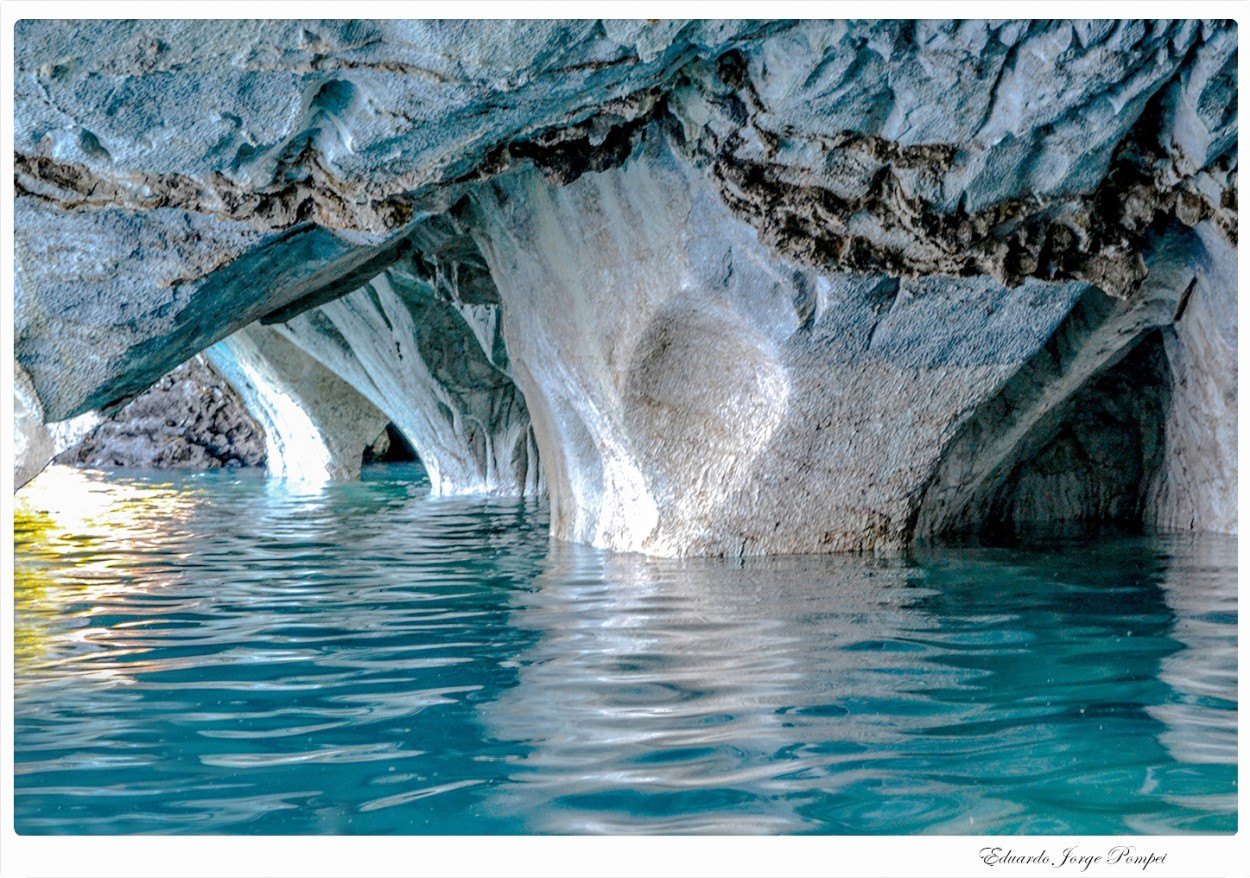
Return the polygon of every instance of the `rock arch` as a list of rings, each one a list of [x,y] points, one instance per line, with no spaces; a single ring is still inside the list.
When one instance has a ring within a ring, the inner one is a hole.
[[[1226,364],[1235,345],[1236,29],[1227,22],[228,22],[24,22],[16,30],[15,377],[23,479],[51,456],[53,426],[82,413],[111,412],[178,362],[217,343],[295,352],[368,402],[369,417],[397,423],[434,471],[441,491],[550,492],[556,536],[611,548],[673,555],[864,550],[904,546],[916,536],[974,531],[990,510],[1025,510],[1009,485],[1034,484],[1061,458],[1100,443],[1071,416],[1096,397],[1109,413],[1129,395],[1125,369],[1153,383],[1137,433],[1161,433],[1157,466],[1142,449],[1131,505],[1147,526],[1235,530],[1235,371]],[[300,412],[335,409],[318,390]]]

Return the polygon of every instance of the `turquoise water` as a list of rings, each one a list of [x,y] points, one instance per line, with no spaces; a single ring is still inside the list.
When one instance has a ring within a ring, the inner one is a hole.
[[[931,550],[890,558],[824,557],[663,561],[548,543],[545,508],[516,501],[431,498],[418,467],[372,467],[361,482],[309,487],[228,472],[182,475],[50,470],[18,495],[16,523],[15,823],[19,833],[841,833],[1084,834],[1232,832],[1236,829],[1236,541],[1225,538],[1125,538],[1024,549]]]

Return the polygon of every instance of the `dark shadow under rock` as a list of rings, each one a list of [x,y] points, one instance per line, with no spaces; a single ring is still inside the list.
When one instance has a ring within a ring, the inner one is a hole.
[[[192,470],[260,466],[265,464],[265,439],[263,431],[248,414],[235,391],[198,356],[178,366],[125,406],[116,416],[102,423],[79,444],[59,455],[54,462],[94,467],[176,468]]]

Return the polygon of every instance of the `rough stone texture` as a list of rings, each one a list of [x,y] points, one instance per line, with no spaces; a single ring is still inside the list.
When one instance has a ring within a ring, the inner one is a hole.
[[[614,107],[667,77],[697,55],[715,56],[747,38],[787,25],[757,22],[609,21],[136,21],[64,22],[24,20],[16,28],[16,114],[23,121],[14,146],[19,154],[82,167],[115,182],[136,207],[183,197],[196,208],[283,228],[308,217],[328,226],[393,230],[403,223],[416,193],[475,173],[489,155],[541,132],[605,115],[598,127],[608,127]]]
[[[59,420],[90,410],[114,411],[165,373],[219,338],[275,309],[350,275],[374,253],[326,230],[303,224],[281,234],[264,234],[241,223],[162,207],[140,215],[112,208],[76,213],[68,226],[63,211],[31,198],[19,198],[16,205],[15,262],[24,280],[15,301],[15,356],[31,376],[49,418]]]
[[[50,204],[20,197],[15,204],[15,269],[24,279],[16,290],[14,350],[17,359],[30,374],[49,418],[59,420],[91,409],[116,408],[130,395],[135,395],[214,338],[201,338],[197,328],[204,319],[193,312],[207,309],[215,290],[192,306],[191,295],[197,277],[240,258],[263,237],[254,230],[181,211],[159,209],[141,216],[119,209],[105,209],[69,216]],[[234,297],[224,296],[214,303],[227,321],[247,300],[241,287]],[[122,386],[111,386],[117,373],[138,361],[146,367]],[[169,360],[166,346],[185,347],[184,353]]]
[[[612,549],[661,555],[811,552],[898,546],[909,540],[921,491],[963,420],[1038,350],[1086,287],[1029,282],[1011,291],[987,280],[896,280],[847,275],[820,276],[777,258],[757,242],[749,226],[731,216],[706,179],[688,170],[657,136],[624,166],[556,187],[534,173],[500,181],[480,199],[484,251],[500,284],[509,353],[532,414],[551,494],[555,535]]]
[[[57,456],[54,462],[100,467],[137,467],[191,469],[195,470],[259,466],[265,463],[265,434],[251,418],[238,395],[197,356],[170,372],[108,420],[99,425],[78,444]]]
[[[69,22],[26,20],[15,29],[17,237],[16,358],[30,380],[23,397],[24,471],[38,467],[40,423],[120,405],[180,361],[258,319],[281,328],[234,336],[233,349],[281,335],[296,341],[390,416],[431,461],[440,490],[538,491],[537,455],[550,485],[557,536],[662,554],[824,551],[898,545],[920,535],[975,534],[991,520],[1134,518],[1157,527],[1235,529],[1235,259],[1237,212],[1236,25],[1223,21],[809,21]],[[311,389],[298,404],[326,415],[306,451],[315,471],[359,440]],[[275,372],[261,381],[254,405],[285,383]],[[1123,441],[1137,460],[1121,463],[1109,451]]]
[[[353,389],[270,328],[255,324],[236,333],[206,351],[207,359],[241,396],[250,412],[262,426],[266,441],[266,465],[271,475],[293,479],[314,480],[355,478],[359,476],[364,452],[386,427],[388,419]]]
[[[1164,430],[1166,441],[1164,464],[1153,481],[1151,501],[1145,513],[1146,523],[1160,530],[1203,530],[1237,533],[1237,386],[1235,369],[1237,342],[1236,258],[1233,246],[1208,222],[1197,228],[1201,245],[1191,250],[1195,270],[1193,281],[1175,324],[1164,332],[1164,344],[1171,370],[1171,404]]]
[[[1159,217],[1181,216],[1189,225],[1214,215],[1228,234],[1235,234],[1235,211],[1224,204],[1224,194],[1235,187],[1235,117],[1229,99],[1235,79],[1235,33],[1194,22],[891,22],[813,22],[770,36],[750,52],[723,55],[715,65],[692,64],[668,103],[677,109],[673,129],[695,159],[706,163],[730,205],[754,224],[764,240],[791,257],[818,267],[884,271],[889,274],[986,274],[1013,285],[1025,277],[1089,280],[1113,295],[1131,294],[1144,276],[1137,262],[1144,234]]]

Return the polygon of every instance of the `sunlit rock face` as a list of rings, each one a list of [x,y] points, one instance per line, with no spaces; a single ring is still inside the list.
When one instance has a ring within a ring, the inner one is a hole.
[[[731,215],[706,179],[677,160],[657,134],[626,165],[558,187],[531,173],[500,181],[480,196],[484,251],[499,282],[514,369],[528,401],[544,457],[557,536],[614,549],[662,555],[816,552],[898,546],[910,540],[920,494],[962,422],[1046,342],[1087,285],[1030,281],[1011,289],[987,279],[896,279],[849,273],[818,274],[774,255],[759,243],[749,225]]]
[[[500,326],[498,297],[483,264],[477,276],[463,260],[448,266],[431,255],[399,261],[360,290],[274,326],[279,333],[348,383],[384,412],[422,459],[435,494],[468,494],[539,495],[542,489],[541,472],[525,400],[512,378]],[[427,245],[426,254],[437,254],[430,229],[423,229],[417,237]],[[451,249],[456,241],[442,237],[437,243]]]
[[[206,357],[236,390],[263,429],[266,441],[266,466],[272,475],[303,480],[354,478],[360,474],[364,449],[370,446],[387,425],[387,418],[351,387],[267,327],[251,325],[207,350]]]
[[[290,470],[348,474],[357,430],[336,423],[345,386],[369,403],[368,425],[390,419],[422,455],[440,492],[550,493],[557,537],[662,555],[860,550],[1069,522],[1235,531],[1236,26],[1227,22],[1092,22],[594,22],[84,22],[22,21],[15,32],[16,328],[23,477],[50,451],[39,430],[82,412],[111,412],[178,363],[227,336],[240,364],[303,357],[336,379],[277,395],[316,423],[317,443],[285,445]]]
[[[15,489],[30,481],[58,454],[74,446],[100,423],[100,418],[95,412],[89,412],[67,420],[46,423],[41,402],[30,378],[19,364],[15,364],[14,372],[12,433]]]
[[[44,423],[42,407],[29,377],[19,364],[15,366],[13,408],[13,437],[15,486],[20,487],[38,474],[57,452],[52,437]]]

